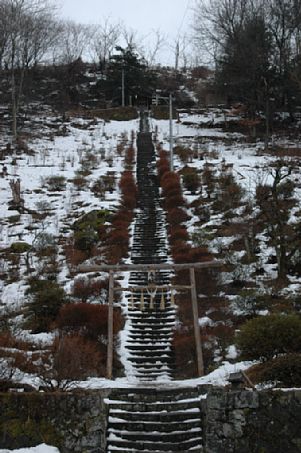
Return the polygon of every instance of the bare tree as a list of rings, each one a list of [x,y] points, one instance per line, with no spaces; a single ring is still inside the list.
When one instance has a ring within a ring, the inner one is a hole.
[[[292,259],[296,252],[300,250],[300,222],[295,222],[290,220],[291,213],[296,203],[293,193],[295,188],[294,182],[289,178],[293,170],[293,165],[289,165],[281,160],[275,162],[269,172],[272,181],[272,185],[258,185],[256,188],[256,199],[260,209],[259,220],[262,221],[267,233],[271,245],[274,249],[276,254],[278,278],[285,281]]]
[[[55,57],[58,61],[66,64],[70,64],[77,60],[81,59],[86,51],[87,53],[89,39],[91,36],[91,29],[89,26],[71,21],[61,22],[60,43],[56,49],[57,54]]]
[[[121,34],[121,28],[120,23],[112,23],[109,18],[105,18],[101,24],[94,25],[91,29],[91,40],[90,51],[92,55],[93,60],[98,62],[103,70],[105,70],[107,62],[109,59],[114,49],[118,44]]]
[[[0,5],[1,19],[0,23],[1,29],[5,32],[3,36],[0,40],[0,56],[5,67],[9,69],[10,74],[12,112],[12,133],[15,141],[17,137],[17,116],[21,97],[23,90],[23,84],[25,72],[31,64],[36,64],[45,54],[50,45],[53,41],[54,31],[53,23],[55,22],[53,10],[47,0],[1,0]]]
[[[191,43],[191,41],[187,35],[188,34],[182,34],[184,35],[179,35],[174,41],[173,45],[171,47],[173,51],[174,55],[174,65],[175,71],[178,71],[180,66],[186,68],[188,64],[189,54],[189,50]]]
[[[37,373],[42,385],[46,391],[66,390],[71,389],[75,381],[85,379],[96,376],[103,376],[105,371],[101,363],[102,359],[101,353],[96,342],[87,340],[78,335],[69,335],[55,338],[50,350],[41,355],[39,363],[34,371]]]
[[[156,62],[159,53],[166,44],[166,37],[164,33],[158,28],[159,29],[152,30],[151,32],[145,39],[149,38],[147,44],[146,49],[143,56],[149,65],[149,66],[153,66]]]

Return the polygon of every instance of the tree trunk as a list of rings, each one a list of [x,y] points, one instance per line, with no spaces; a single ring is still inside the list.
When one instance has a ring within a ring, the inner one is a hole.
[[[12,68],[11,79],[11,85],[12,105],[12,131],[13,141],[16,142],[17,138],[17,113],[16,94],[15,74],[14,68],[13,70]]]

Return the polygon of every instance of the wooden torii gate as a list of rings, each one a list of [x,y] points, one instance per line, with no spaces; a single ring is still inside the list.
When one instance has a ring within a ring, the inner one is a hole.
[[[108,312],[108,333],[107,356],[107,378],[112,380],[113,364],[113,313],[114,291],[130,291],[134,288],[123,288],[114,286],[114,274],[121,272],[126,272],[139,271],[144,272],[165,271],[172,271],[189,270],[190,274],[190,285],[168,285],[156,286],[158,290],[178,289],[179,290],[191,290],[191,295],[194,330],[198,375],[200,377],[204,375],[204,368],[202,347],[199,323],[198,320],[198,312],[197,295],[195,277],[195,269],[204,269],[221,267],[223,263],[219,260],[196,263],[174,264],[173,263],[147,264],[102,265],[78,266],[78,271],[87,273],[90,272],[109,272],[109,289]],[[147,286],[138,286],[133,289],[151,289],[155,286],[151,284]]]

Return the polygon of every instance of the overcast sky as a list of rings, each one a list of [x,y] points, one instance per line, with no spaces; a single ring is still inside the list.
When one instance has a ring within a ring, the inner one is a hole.
[[[146,36],[150,31],[158,28],[163,31],[169,36],[171,40],[187,30],[190,23],[191,25],[191,7],[193,4],[193,0],[59,0],[61,16],[83,23],[94,23],[101,22],[102,18],[110,17],[114,22],[120,20],[128,27],[137,30],[141,36]],[[168,58],[168,50],[165,48],[163,59],[169,59],[168,63],[172,63],[172,59]]]

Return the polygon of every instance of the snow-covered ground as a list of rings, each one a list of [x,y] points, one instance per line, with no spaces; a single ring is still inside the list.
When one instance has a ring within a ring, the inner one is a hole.
[[[63,136],[47,132],[44,137],[35,138],[27,143],[31,152],[14,156],[9,156],[1,163],[7,167],[8,175],[0,178],[0,250],[4,251],[15,242],[25,242],[32,245],[40,232],[47,233],[57,239],[70,236],[73,221],[93,209],[115,209],[120,198],[118,183],[112,193],[107,192],[102,200],[90,190],[96,180],[109,172],[115,176],[117,183],[124,166],[123,157],[116,152],[117,145],[123,141],[129,142],[132,131],[138,132],[138,120],[123,122],[112,121],[108,123],[98,119],[93,125],[87,120],[77,119],[66,125],[66,132]],[[205,114],[181,114],[181,123],[174,122],[175,143],[197,150],[188,165],[202,171],[206,163],[212,164],[218,172],[223,164],[229,165],[237,182],[245,189],[245,197],[254,198],[257,183],[271,182],[271,175],[268,169],[275,158],[261,152],[264,146],[262,142],[250,143],[242,134],[226,132],[219,127],[225,119],[224,113],[216,111]],[[0,312],[15,311],[21,309],[26,302],[26,266],[24,256],[20,255],[19,276],[14,282],[4,278],[11,265],[3,253],[0,257],[0,271],[3,276],[0,280]],[[247,368],[250,364],[245,362],[234,364],[224,361],[214,372],[203,378],[197,380],[185,381],[185,385],[207,384],[226,385],[228,373]],[[21,214],[8,208],[11,199],[10,180],[21,180],[21,193],[24,199],[26,211]],[[267,281],[275,277],[275,265],[267,262],[271,252],[264,235],[259,236],[261,251],[261,260],[265,267]],[[167,151],[169,146],[169,122],[165,120],[157,120],[151,119],[152,130],[157,131],[158,139]],[[61,247],[58,254],[59,268],[59,281],[69,292],[73,282]],[[21,329],[18,323],[20,319],[16,316],[15,331],[23,338],[48,345],[52,340],[54,335],[45,333],[34,335]],[[114,383],[101,379],[91,379],[79,385],[85,388],[102,388],[108,386],[129,386],[128,380],[118,379]],[[229,248],[236,236],[216,236],[209,246],[211,251],[218,254],[221,248]],[[60,176],[65,177],[63,190],[49,191],[49,177]],[[301,287],[300,279],[294,278],[284,291],[289,295],[300,295]],[[87,167],[90,173],[85,179],[84,186],[75,186],[74,180],[80,170]],[[211,216],[210,220],[202,225],[204,229],[214,227],[220,224],[222,218],[219,213]],[[189,233],[194,233],[198,219],[188,206],[189,213],[192,217],[187,225]],[[209,313],[198,321],[201,327],[214,325]],[[298,186],[295,193],[299,203],[290,220],[295,221],[300,206],[301,190]],[[23,376],[22,381],[38,386],[34,376]],[[200,194],[193,195],[186,191],[185,195],[190,206]],[[48,212],[43,220],[35,220],[33,212]],[[176,170],[180,170],[184,165],[176,154],[174,160]],[[233,349],[228,351],[227,358],[232,361],[236,359]],[[246,265],[243,270],[251,275],[254,270],[252,266]],[[39,260],[32,255],[32,265],[38,269]],[[296,169],[291,177],[296,179],[300,178],[300,169]],[[121,353],[125,354],[123,345],[126,331],[121,336]],[[228,272],[221,276],[226,283],[232,276]],[[274,138],[276,144],[285,144],[285,139]],[[206,127],[206,123],[213,123],[217,128]],[[182,385],[183,381],[176,381],[171,385]],[[227,116],[227,122],[238,118]],[[240,252],[236,252],[235,259],[240,259]],[[237,310],[233,309],[234,314],[244,314]],[[127,283],[127,273],[122,277]],[[299,147],[300,142],[293,145]],[[259,277],[255,283],[261,282]]]
[[[57,448],[49,446],[45,444],[41,444],[41,445],[35,447],[29,448],[16,449],[14,450],[0,449],[0,453],[59,453],[59,451]]]

